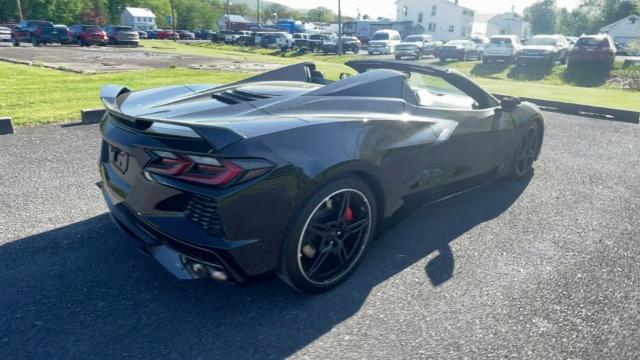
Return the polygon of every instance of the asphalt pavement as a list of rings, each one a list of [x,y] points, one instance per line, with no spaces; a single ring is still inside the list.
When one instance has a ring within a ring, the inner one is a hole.
[[[180,359],[309,358],[317,359],[354,358],[386,359],[405,358],[637,358],[640,351],[640,249],[639,245],[640,195],[637,184],[640,177],[640,125],[547,113],[547,130],[542,152],[532,177],[521,181],[501,181],[401,216],[374,244],[355,274],[336,290],[316,296],[297,293],[276,280],[245,288],[206,281],[178,281],[149,259],[135,252],[133,244],[110,221],[96,185],[99,136],[97,126],[54,125],[19,129],[15,135],[0,136],[0,359],[176,358]]]

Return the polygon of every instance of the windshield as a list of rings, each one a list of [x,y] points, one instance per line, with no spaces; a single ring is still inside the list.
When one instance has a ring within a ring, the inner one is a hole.
[[[492,38],[489,42],[493,45],[507,45],[512,43],[511,39],[509,38]]]
[[[607,38],[582,37],[584,38],[581,38],[577,41],[576,46],[581,47],[593,47],[604,48],[609,47],[609,42]]]
[[[423,41],[423,37],[421,36],[409,36],[404,40],[407,42],[421,42]]]
[[[389,34],[387,33],[376,33],[373,38],[373,40],[389,40]]]
[[[554,46],[558,43],[556,38],[548,37],[534,37],[528,41],[526,45],[531,45],[550,46]]]
[[[121,26],[118,26],[114,27],[115,30],[120,31],[133,31],[135,30],[131,27]]]
[[[98,32],[103,30],[100,27],[96,26],[86,26],[82,28],[85,30],[83,31],[91,31]]]

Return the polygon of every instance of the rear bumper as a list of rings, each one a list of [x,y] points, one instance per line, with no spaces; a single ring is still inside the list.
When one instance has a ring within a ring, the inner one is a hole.
[[[121,202],[117,203],[117,198],[103,181],[101,187],[104,199],[108,206],[112,219],[118,227],[134,241],[141,252],[153,258],[169,272],[177,278],[183,280],[207,277],[195,273],[188,268],[187,263],[194,262],[207,265],[223,272],[227,275],[227,281],[238,283],[247,282],[251,277],[237,263],[234,258],[234,250],[228,247],[212,248],[194,245],[176,238],[160,230],[152,224],[146,221],[125,204]]]
[[[421,56],[421,50],[402,50],[396,49],[395,55],[399,57],[418,57],[420,54]]]
[[[388,47],[369,47],[368,49],[368,53],[371,54],[391,54],[393,51]]]

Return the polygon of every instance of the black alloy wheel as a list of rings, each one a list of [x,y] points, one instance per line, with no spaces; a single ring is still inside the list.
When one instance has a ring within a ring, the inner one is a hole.
[[[290,285],[299,290],[310,292],[321,292],[332,288],[342,281],[355,269],[373,236],[376,222],[376,205],[375,198],[367,185],[357,178],[346,178],[331,183],[313,196],[299,215],[287,239],[284,250],[280,276]]]
[[[527,126],[516,152],[511,173],[513,177],[518,178],[526,176],[532,169],[533,163],[537,157],[541,147],[542,139],[542,135],[540,127],[536,121],[534,121]]]

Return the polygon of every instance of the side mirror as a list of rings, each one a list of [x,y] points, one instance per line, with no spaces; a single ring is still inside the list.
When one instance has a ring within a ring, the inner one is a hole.
[[[508,111],[514,110],[522,101],[520,98],[507,96],[507,97],[502,98],[500,102],[500,106],[501,106],[503,110]]]
[[[340,74],[339,79],[341,80],[351,77],[351,74],[347,73],[344,73],[344,72]]]

